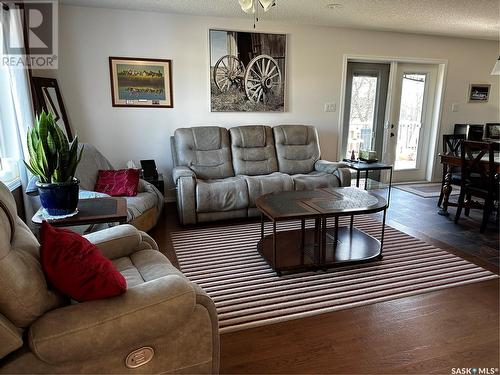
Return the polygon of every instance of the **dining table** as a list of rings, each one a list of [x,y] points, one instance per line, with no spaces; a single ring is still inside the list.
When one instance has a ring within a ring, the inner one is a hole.
[[[449,198],[453,189],[451,183],[452,177],[451,167],[460,167],[462,164],[462,160],[460,156],[449,154],[445,154],[439,153],[438,156],[440,160],[441,164],[449,166],[447,174],[445,176],[444,183],[442,188],[444,193],[442,206],[437,213],[444,216],[449,216],[448,207],[457,207],[459,203],[455,202],[450,202]],[[500,156],[498,152],[495,152],[494,156],[495,172],[500,174]],[[488,155],[485,155],[481,160],[482,163],[488,164],[489,160]],[[498,139],[491,142],[497,143]]]

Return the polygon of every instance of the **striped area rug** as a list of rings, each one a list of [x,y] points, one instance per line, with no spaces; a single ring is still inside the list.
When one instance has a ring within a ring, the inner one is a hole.
[[[326,272],[308,272],[278,277],[255,249],[260,236],[260,222],[239,225],[188,230],[172,233],[172,240],[181,269],[188,278],[202,287],[214,301],[217,308],[221,333],[241,330],[374,303],[496,278],[495,274],[450,253],[387,226],[385,234],[384,257],[381,261],[332,269]],[[355,226],[376,238],[380,237],[381,223],[367,216],[356,216]],[[278,231],[299,228],[299,222],[278,223]],[[270,223],[266,223],[266,234],[271,232]],[[347,219],[341,219],[340,224],[347,225]],[[312,220],[307,226],[313,226]]]

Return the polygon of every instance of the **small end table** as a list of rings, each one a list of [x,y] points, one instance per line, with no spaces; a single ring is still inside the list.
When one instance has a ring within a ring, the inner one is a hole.
[[[371,171],[384,170],[390,170],[389,188],[388,193],[387,201],[389,206],[390,201],[393,173],[393,166],[388,164],[376,162],[370,163],[359,161],[352,161],[345,158],[342,162],[346,164],[350,169],[356,170],[356,187],[360,188],[359,185],[361,174],[361,172],[365,171],[365,184],[364,189],[367,190],[368,173]]]
[[[117,197],[104,197],[102,198],[80,199],[78,203],[78,213],[74,216],[56,220],[49,220],[49,223],[54,226],[60,227],[86,225],[94,226],[96,224],[117,222],[123,225],[127,220],[127,204],[125,198]],[[31,221],[35,224],[40,225],[44,219],[42,215],[42,207],[34,214]]]
[[[156,187],[162,194],[165,194],[164,183],[164,181],[163,174],[159,172],[158,177],[147,177],[143,176],[142,178],[146,181],[150,183]]]

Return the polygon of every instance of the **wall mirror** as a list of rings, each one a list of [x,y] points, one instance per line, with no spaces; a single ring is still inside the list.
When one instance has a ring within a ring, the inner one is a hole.
[[[56,79],[52,78],[38,77],[32,77],[33,88],[34,92],[34,103],[37,114],[44,110],[48,113],[52,113],[55,119],[57,124],[66,135],[71,142],[73,137],[59,87]]]

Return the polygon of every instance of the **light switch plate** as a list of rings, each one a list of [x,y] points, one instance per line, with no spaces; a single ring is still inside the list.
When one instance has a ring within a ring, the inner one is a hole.
[[[336,104],[334,103],[326,103],[324,106],[324,112],[335,112],[336,110]]]

